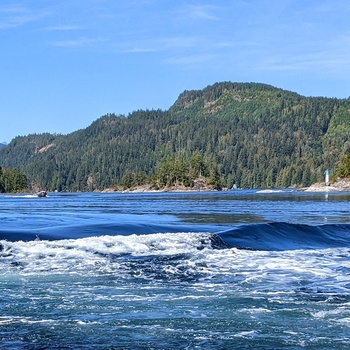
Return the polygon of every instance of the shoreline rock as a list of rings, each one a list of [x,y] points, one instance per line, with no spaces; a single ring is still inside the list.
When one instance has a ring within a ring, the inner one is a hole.
[[[188,187],[180,185],[155,189],[152,184],[148,184],[137,186],[132,187],[127,189],[122,188],[121,186],[108,188],[103,190],[102,192],[107,193],[113,193],[117,192],[122,193],[141,193],[145,192],[150,193],[175,192],[198,192],[203,191],[201,192],[220,191],[212,187],[214,186],[207,185],[198,180],[193,187]],[[223,188],[222,191],[228,190]]]
[[[317,183],[316,183],[307,188],[303,189],[302,190],[306,192],[335,192],[346,191],[350,191],[350,176],[349,178],[339,179],[338,178],[335,182],[328,184],[327,186],[325,182]]]

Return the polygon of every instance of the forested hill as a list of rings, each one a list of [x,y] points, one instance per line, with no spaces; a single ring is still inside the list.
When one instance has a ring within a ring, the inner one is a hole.
[[[226,83],[218,83],[201,90],[183,92],[168,111],[157,110],[135,111],[127,116],[110,114],[103,116],[86,128],[64,136],[45,134],[17,137],[8,145],[0,150],[0,166],[18,168],[24,171],[28,178],[42,188],[53,190],[85,191],[105,188],[113,184],[120,183],[125,176],[132,174],[153,175],[156,171],[160,161],[166,157],[188,159],[194,154],[200,154],[206,162],[216,169],[224,186],[230,187],[234,184],[241,188],[282,187],[294,185],[305,186],[323,179],[324,169],[334,170],[341,157],[350,152],[350,99],[306,97],[267,85],[252,83]]]

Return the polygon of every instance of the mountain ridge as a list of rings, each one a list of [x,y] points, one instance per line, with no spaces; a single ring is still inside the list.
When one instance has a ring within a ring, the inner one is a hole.
[[[23,170],[32,182],[50,190],[87,191],[106,188],[111,185],[120,183],[127,173],[141,173],[151,176],[155,173],[159,160],[173,154],[186,158],[198,151],[205,159],[217,169],[225,186],[231,188],[234,183],[239,187],[257,188],[262,187],[282,187],[294,185],[306,186],[322,180],[324,168],[334,169],[341,157],[350,151],[350,100],[320,97],[307,97],[266,84],[221,82],[213,84],[201,90],[184,90],[168,110],[140,110],[132,112],[128,116],[107,114],[97,119],[87,127],[66,135],[38,134],[17,137],[0,151],[0,165],[15,167]]]

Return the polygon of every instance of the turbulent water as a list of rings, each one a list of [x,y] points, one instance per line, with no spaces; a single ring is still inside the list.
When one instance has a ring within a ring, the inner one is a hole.
[[[290,349],[349,349],[350,343],[350,195],[346,193],[312,194],[288,190],[274,193],[238,190],[219,193],[77,194],[49,194],[46,199],[27,195],[0,195],[0,349]]]

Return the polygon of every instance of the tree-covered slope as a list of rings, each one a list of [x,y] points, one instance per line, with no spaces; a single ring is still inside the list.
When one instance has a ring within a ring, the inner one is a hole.
[[[9,193],[22,192],[28,189],[28,185],[26,176],[20,171],[16,169],[6,168],[4,168],[0,167],[0,193]]]
[[[189,158],[194,154],[201,154],[205,161],[218,171],[223,185],[253,188],[262,187],[281,187],[295,185],[306,185],[321,180],[325,169],[335,169],[339,159],[350,150],[350,100],[306,97],[264,84],[219,82],[202,90],[184,91],[168,111],[152,110],[134,112],[126,117],[110,114],[100,118],[86,128],[65,136],[48,134],[17,137],[6,147],[0,150],[0,165],[22,169],[30,180],[49,190],[88,190],[101,189],[120,182],[126,174],[139,173],[151,176],[156,172],[157,166],[161,160],[172,155]]]

